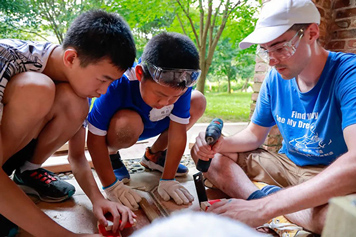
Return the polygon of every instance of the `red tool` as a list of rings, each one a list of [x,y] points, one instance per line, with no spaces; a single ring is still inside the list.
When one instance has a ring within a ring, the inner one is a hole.
[[[98,228],[99,232],[102,236],[113,237],[121,237],[121,233],[119,231],[116,233],[115,234],[112,230],[113,224],[113,218],[111,214],[110,213],[106,213],[105,216],[108,222],[108,224],[106,227],[98,223]],[[135,226],[136,222],[136,219],[135,222],[132,224],[128,222],[126,224],[124,227],[125,228],[129,228]],[[119,223],[121,224],[122,221],[120,219]]]
[[[99,232],[99,234],[103,235],[101,236],[114,237],[122,237],[120,232],[114,233],[110,230],[109,231],[105,229],[105,227],[99,224],[98,226]]]
[[[203,211],[207,211],[209,207],[213,204],[217,202],[221,202],[220,201],[225,199],[214,199],[216,200],[211,200],[202,202],[201,201],[200,206]]]

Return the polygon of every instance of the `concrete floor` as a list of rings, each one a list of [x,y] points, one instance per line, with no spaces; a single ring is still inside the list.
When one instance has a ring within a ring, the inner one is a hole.
[[[32,197],[35,203],[49,216],[55,221],[66,228],[76,233],[98,233],[96,220],[92,213],[92,206],[89,200],[77,183],[74,178],[69,178],[68,182],[72,183],[76,188],[76,192],[72,198],[62,203],[44,203],[37,199]],[[153,191],[155,186],[157,186],[160,176],[160,172],[143,172],[131,175],[131,180],[129,184],[132,188],[138,189],[146,193],[141,193],[147,196],[147,199],[151,199],[154,195]],[[181,178],[177,178],[190,192],[196,198],[192,204],[184,206],[179,206],[172,204],[172,201],[166,202],[159,200],[158,201],[167,214],[177,210],[187,208],[195,210],[199,210],[198,203],[192,178],[192,175],[198,171],[193,167],[189,167],[190,169],[188,176]],[[125,160],[136,158],[141,158],[147,146],[151,146],[156,138],[137,143],[130,148],[120,150],[121,157]],[[45,162],[44,167],[56,172],[56,168],[65,169],[69,167],[66,154],[53,156]],[[188,131],[187,138],[188,143],[186,147],[185,154],[189,154],[189,143],[194,143],[195,138],[200,131],[205,131],[208,124],[197,124]],[[223,130],[223,134],[227,136],[232,135],[246,127],[248,123],[233,123],[229,124],[225,124]],[[141,224],[128,231],[121,233],[125,236],[129,236],[134,231],[148,224],[150,224],[141,218]],[[32,236],[23,230],[20,230],[19,237],[27,237]],[[214,198],[224,195],[218,192],[210,194]],[[94,170],[94,175],[100,190],[101,184]],[[87,157],[90,162],[90,156],[87,152]],[[146,194],[151,191],[153,195]]]

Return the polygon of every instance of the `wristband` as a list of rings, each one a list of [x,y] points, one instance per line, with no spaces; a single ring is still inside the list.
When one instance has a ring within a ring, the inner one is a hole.
[[[104,190],[113,186],[118,180],[117,177],[114,182],[111,184],[105,187],[104,186],[102,187],[103,189]]]
[[[175,178],[171,179],[162,179],[161,177],[160,181],[175,181]]]

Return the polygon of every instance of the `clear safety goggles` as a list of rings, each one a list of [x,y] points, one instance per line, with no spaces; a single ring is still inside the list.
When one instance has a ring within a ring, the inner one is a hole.
[[[285,60],[293,56],[296,51],[297,47],[298,47],[302,37],[304,36],[304,29],[300,29],[293,37],[291,40],[282,44],[274,46],[267,50],[262,48],[258,45],[257,51],[257,55],[263,60],[268,63],[269,63],[270,59],[273,58],[279,60]]]
[[[142,64],[145,71],[147,69],[149,73],[153,80],[159,84],[167,86],[182,88],[186,87],[190,87],[194,86],[197,82],[201,74],[201,70],[187,69],[182,69],[164,68],[158,67],[152,64],[146,63],[148,62],[143,62]]]

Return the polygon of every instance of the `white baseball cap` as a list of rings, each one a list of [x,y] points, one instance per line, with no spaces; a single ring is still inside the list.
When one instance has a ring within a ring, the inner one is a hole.
[[[254,31],[243,40],[239,45],[241,49],[245,49],[249,47],[254,44],[263,44],[272,41],[280,36],[288,30],[292,26],[295,24],[302,24],[315,23],[320,24],[320,14],[318,10],[314,4],[311,0],[272,0],[266,3],[265,3],[262,9]]]

